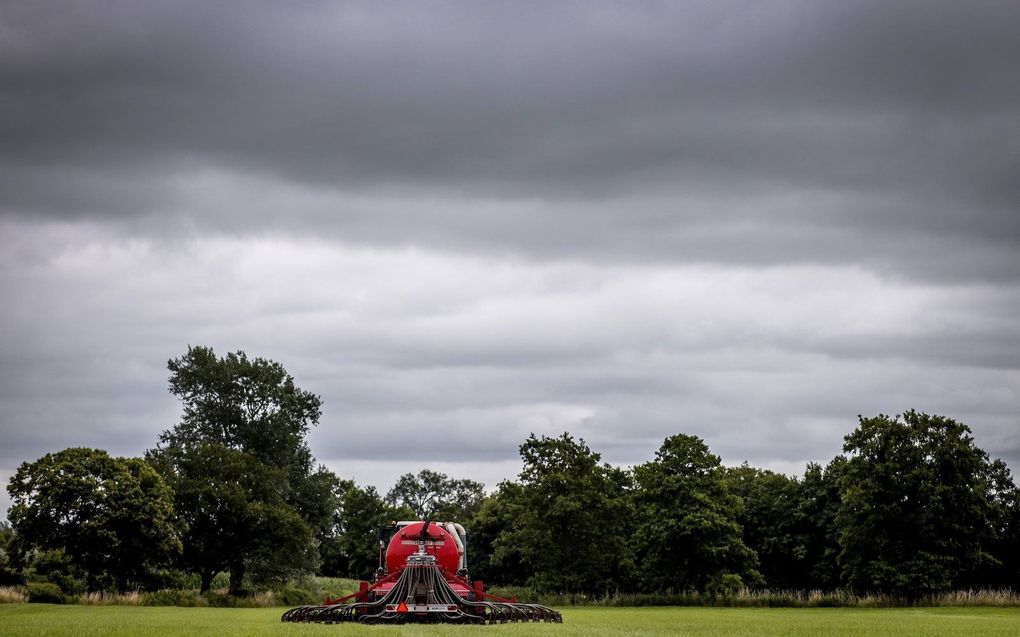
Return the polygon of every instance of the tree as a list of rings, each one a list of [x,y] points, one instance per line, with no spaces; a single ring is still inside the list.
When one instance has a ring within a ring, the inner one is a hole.
[[[343,499],[348,490],[353,486],[353,481],[340,479],[337,475],[323,467],[319,467],[304,480],[299,480],[291,484],[293,491],[289,501],[299,515],[312,529],[313,542],[318,548],[318,565],[321,572],[332,539],[338,534],[342,524]]]
[[[189,347],[187,354],[169,361],[170,391],[184,403],[181,422],[161,435],[159,445],[147,455],[174,489],[181,522],[187,529],[184,539],[184,565],[200,574],[202,590],[208,590],[213,574],[226,568],[230,573],[230,593],[239,593],[246,572],[263,579],[314,570],[317,558],[313,537],[328,535],[337,498],[338,479],[323,468],[317,470],[304,438],[321,414],[321,398],[296,386],[293,379],[279,363],[260,358],[249,359],[244,352],[230,353],[219,359],[210,347]]]
[[[910,411],[896,417],[860,418],[858,428],[845,438],[844,451],[849,454],[839,483],[843,501],[837,517],[840,528],[840,559],[844,581],[854,589],[898,595],[912,599],[941,591],[978,584],[978,575],[998,564],[988,550],[995,543],[991,491],[993,486],[992,467],[985,452],[975,446],[968,427],[949,418]]]
[[[12,554],[14,550],[15,538],[15,533],[9,522],[5,521],[0,521],[0,586],[10,586],[22,583],[21,577],[19,575]]]
[[[991,488],[990,492],[991,514],[990,518],[994,537],[991,551],[999,563],[989,572],[984,574],[982,581],[996,587],[1014,589],[1020,588],[1020,490],[1015,483],[1009,469],[1003,461],[996,459],[990,466]]]
[[[319,574],[330,577],[345,577],[349,575],[347,565],[347,556],[342,545],[343,533],[346,517],[342,504],[351,490],[356,488],[354,480],[339,480],[336,486],[340,504],[333,512],[333,523],[327,532],[320,538],[318,547],[320,559]]]
[[[418,519],[465,522],[478,510],[485,497],[484,484],[468,479],[451,479],[447,475],[425,468],[416,475],[409,473],[400,476],[386,496],[387,502],[392,506],[405,506],[412,510]]]
[[[834,590],[840,586],[840,569],[838,563],[840,529],[837,523],[837,517],[841,504],[839,482],[845,463],[845,457],[837,456],[824,468],[815,463],[809,463],[800,485],[798,517],[803,526],[802,531],[804,556],[802,560],[807,568],[807,581],[801,587],[809,589]]]
[[[636,525],[633,538],[643,586],[648,589],[703,590],[711,580],[734,574],[745,583],[756,583],[760,577],[756,569],[756,555],[741,540],[741,529],[736,520],[741,501],[729,491],[720,461],[698,436],[678,434],[665,439],[654,460],[634,468],[635,485]]]
[[[773,588],[810,590],[817,589],[832,590],[839,587],[838,552],[838,528],[834,520],[841,504],[837,479],[843,461],[842,457],[834,459],[826,469],[815,463],[809,463],[801,480],[746,465],[726,470],[729,489],[742,500],[742,506],[736,520],[743,529],[743,541],[758,555],[759,567],[767,586]]]
[[[770,471],[754,468],[745,463],[739,467],[724,470],[728,488],[742,503],[735,521],[742,527],[742,540],[758,557],[759,569],[767,586],[781,589],[808,588],[809,568],[806,562],[807,555],[805,525],[800,512],[801,486],[796,479]]]
[[[519,447],[524,466],[521,472],[519,492],[510,505],[511,528],[501,533],[494,543],[493,564],[499,568],[513,563],[531,573],[527,583],[541,590],[593,593],[610,591],[628,585],[634,569],[626,537],[629,531],[625,524],[631,517],[627,494],[630,484],[629,476],[622,470],[600,463],[601,455],[590,450],[583,440],[574,440],[567,432],[557,438],[536,438],[533,434]]]
[[[114,588],[123,591],[131,584],[140,584],[153,569],[167,563],[182,548],[174,523],[173,495],[167,485],[151,467],[139,458],[112,458],[105,451],[85,448],[70,448],[21,465],[7,487],[13,503],[8,514],[21,551],[60,552],[70,565],[85,571],[88,590]]]
[[[513,524],[513,511],[520,506],[521,488],[519,484],[509,481],[501,482],[493,494],[486,497],[467,525],[468,534],[468,567],[474,579],[507,585],[524,584],[531,574],[522,565],[521,560],[511,555],[509,547],[504,546],[499,560],[495,559],[496,542],[502,534],[510,532]]]
[[[410,518],[414,515],[406,506],[394,507],[386,503],[373,486],[361,487],[350,482],[344,492],[340,503],[337,532],[328,542],[329,567],[336,575],[367,579],[377,568],[379,560],[378,530],[396,520]]]

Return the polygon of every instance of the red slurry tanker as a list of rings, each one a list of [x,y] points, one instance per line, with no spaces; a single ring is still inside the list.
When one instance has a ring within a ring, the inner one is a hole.
[[[495,623],[536,621],[563,622],[560,613],[542,605],[520,603],[488,594],[480,580],[470,580],[467,568],[467,533],[461,525],[449,522],[412,521],[398,523],[380,530],[380,546],[379,567],[372,582],[361,582],[358,592],[343,598],[328,600],[322,606],[303,606],[289,610],[282,617],[282,621],[332,623],[347,621],[366,623]],[[383,553],[383,534],[391,535]]]

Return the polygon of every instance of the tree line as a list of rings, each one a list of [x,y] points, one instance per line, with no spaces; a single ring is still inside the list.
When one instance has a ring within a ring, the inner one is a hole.
[[[810,464],[802,476],[793,477],[749,466],[726,467],[699,437],[680,433],[665,439],[652,460],[628,469],[609,465],[581,439],[532,435],[520,445],[522,473],[487,493],[481,483],[428,470],[401,476],[386,494],[341,478],[316,462],[305,439],[321,415],[321,398],[297,387],[281,364],[235,352],[219,358],[211,348],[191,347],[185,355],[169,361],[170,391],[182,401],[182,418],[141,458],[115,458],[100,449],[69,448],[21,465],[6,487],[13,501],[6,524],[0,525],[0,584],[48,580],[68,592],[183,587],[190,577],[205,592],[218,572],[228,572],[230,594],[270,587],[309,573],[367,579],[378,564],[377,528],[397,519],[455,520],[467,526],[470,574],[489,583],[530,586],[539,591],[588,593],[716,591],[750,587],[878,593],[912,599],[949,590],[979,587],[1020,588],[1020,493],[1006,465],[977,447],[967,426],[950,418],[911,411],[895,416],[859,417],[856,429],[844,438],[843,453],[824,465]]]

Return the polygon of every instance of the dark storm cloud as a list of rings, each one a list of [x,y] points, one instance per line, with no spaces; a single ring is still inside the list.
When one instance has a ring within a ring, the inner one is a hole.
[[[541,255],[760,263],[869,260],[893,273],[953,278],[1019,276],[1020,205],[1020,86],[1014,67],[1020,56],[1020,11],[1014,3],[573,3],[264,3],[75,3],[10,3],[2,10],[0,204],[7,214],[146,218],[154,224],[232,232],[269,226],[383,243],[399,241],[464,249],[497,249]],[[195,211],[192,178],[211,171],[318,189],[330,204],[328,214],[291,206],[287,214],[232,214],[221,209]],[[423,216],[409,206],[385,210],[348,203],[352,192],[434,199],[442,209]],[[499,200],[503,208],[483,213],[486,202]]]
[[[326,404],[311,448],[337,472],[377,485],[423,465],[494,484],[515,471],[517,445],[530,433],[556,435],[568,429],[621,466],[647,461],[665,436],[681,431],[702,436],[727,463],[749,462],[797,474],[807,461],[828,461],[861,415],[916,409],[953,416],[973,426],[979,446],[1019,467],[1020,300],[1020,4],[1013,2],[245,2],[0,2],[0,429],[0,483],[22,462],[70,445],[98,446],[119,454],[140,455],[177,417],[177,403],[166,391],[165,361],[195,343],[277,359]]]

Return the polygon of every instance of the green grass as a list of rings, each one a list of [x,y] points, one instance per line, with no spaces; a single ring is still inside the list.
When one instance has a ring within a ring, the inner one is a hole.
[[[166,637],[198,637],[204,635],[247,637],[286,635],[334,637],[361,636],[427,636],[528,635],[566,637],[619,637],[637,635],[662,637],[677,635],[700,637],[766,636],[909,637],[1015,637],[1020,634],[1020,608],[836,609],[682,608],[563,608],[564,624],[518,624],[487,626],[407,626],[309,625],[281,624],[281,609],[159,608],[120,606],[56,606],[37,604],[13,604],[0,606],[0,635],[7,637],[123,636]]]

